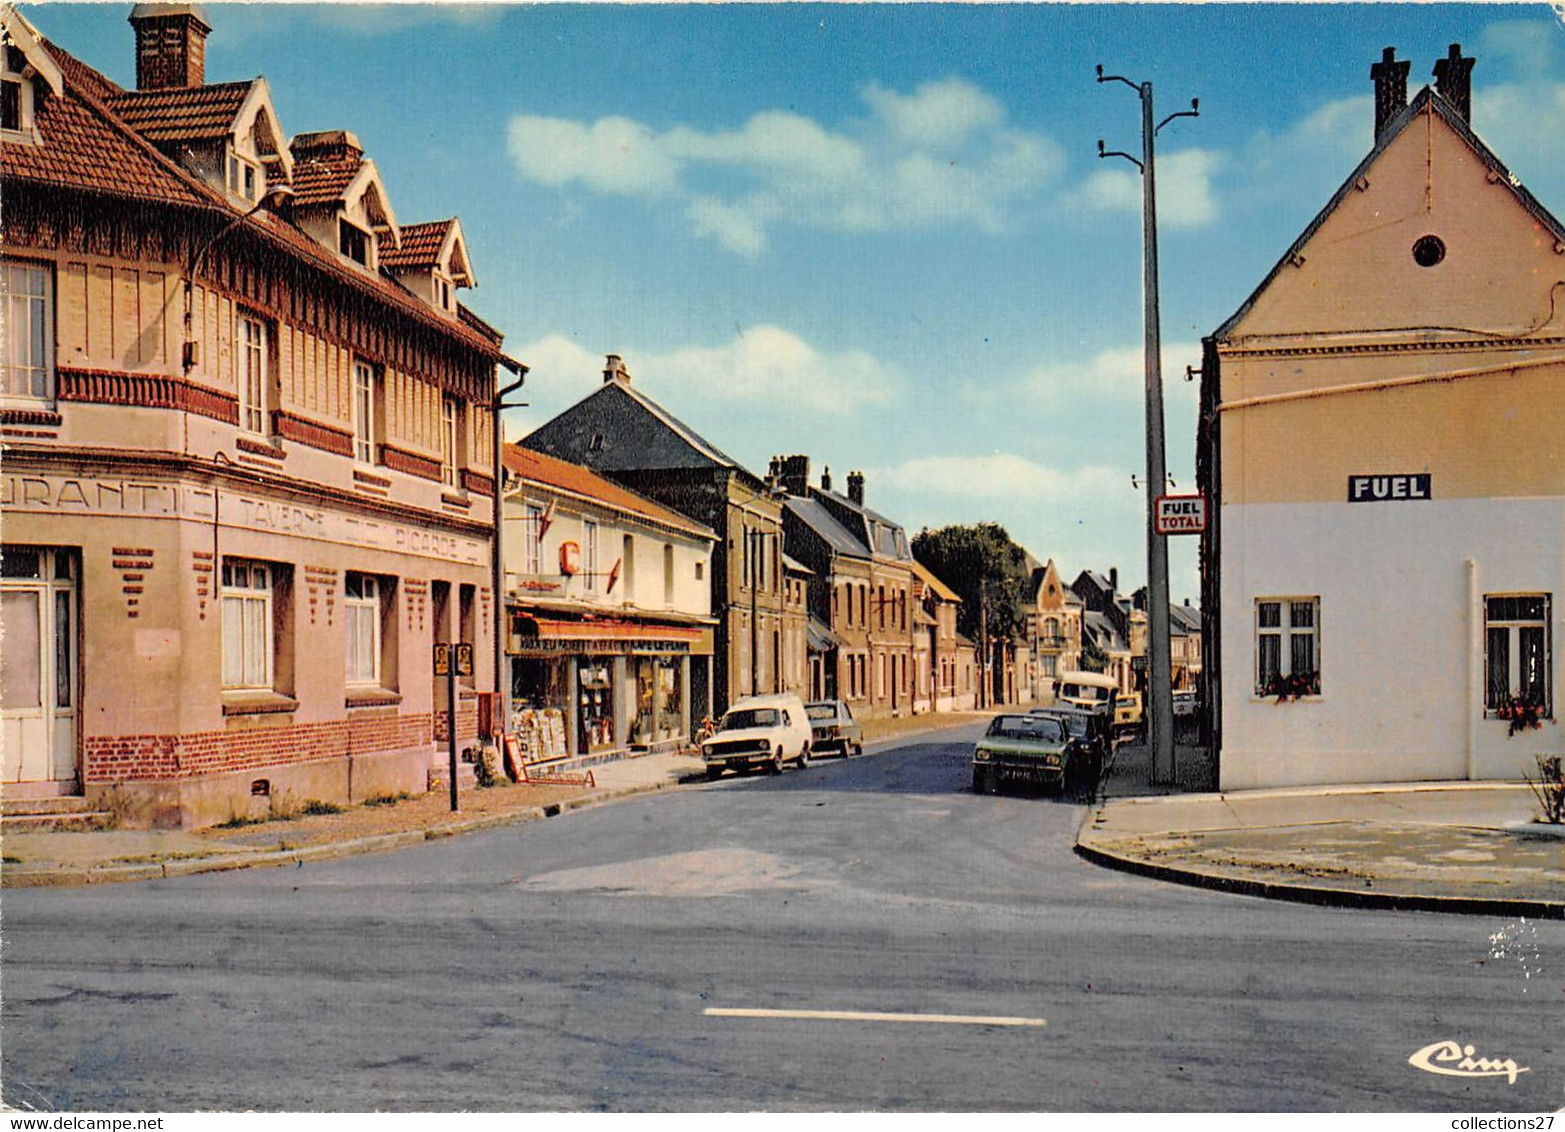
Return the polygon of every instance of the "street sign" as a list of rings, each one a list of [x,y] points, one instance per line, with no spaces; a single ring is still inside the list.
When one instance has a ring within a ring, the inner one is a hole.
[[[437,676],[445,676],[449,674],[450,646],[445,643],[436,643],[433,647],[433,674]]]
[[[1159,495],[1155,501],[1155,528],[1158,535],[1185,534],[1200,534],[1206,530],[1206,502],[1203,495]]]

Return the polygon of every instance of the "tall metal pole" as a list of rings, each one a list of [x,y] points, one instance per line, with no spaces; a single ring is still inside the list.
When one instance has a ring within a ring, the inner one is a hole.
[[[1172,784],[1176,778],[1173,733],[1167,554],[1166,537],[1156,531],[1156,504],[1167,483],[1161,365],[1155,171],[1155,134],[1174,118],[1198,116],[1198,102],[1192,99],[1191,110],[1176,113],[1158,123],[1155,118],[1152,82],[1136,84],[1120,76],[1105,76],[1100,65],[1097,70],[1098,82],[1119,81],[1137,90],[1141,102],[1143,146],[1140,162],[1128,154],[1106,152],[1100,140],[1099,156],[1123,156],[1140,166],[1143,184],[1144,293],[1146,460],[1146,517],[1148,621],[1148,714],[1153,783]]]
[[[1167,550],[1167,538],[1156,531],[1156,499],[1164,492],[1167,481],[1165,455],[1163,394],[1161,371],[1159,294],[1154,146],[1156,133],[1152,84],[1149,80],[1140,86],[1144,154],[1143,185],[1146,462],[1146,539],[1147,543],[1150,723],[1149,739],[1154,784],[1172,784],[1175,779],[1172,715]]]
[[[529,367],[508,361],[507,368],[514,365],[515,381],[497,390],[491,402],[493,498],[491,565],[491,592],[494,605],[493,652],[496,710],[499,714],[498,734],[494,737],[501,750],[501,763],[504,763],[504,738],[511,721],[511,681],[506,662],[509,613],[505,577],[503,542],[504,528],[504,509],[503,410],[508,407],[505,403],[505,397],[523,385]]]

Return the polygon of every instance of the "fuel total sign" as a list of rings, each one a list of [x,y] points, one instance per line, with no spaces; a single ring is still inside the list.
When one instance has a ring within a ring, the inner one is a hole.
[[[1158,535],[1197,534],[1204,532],[1206,525],[1206,502],[1203,495],[1162,495],[1155,500],[1155,528]]]

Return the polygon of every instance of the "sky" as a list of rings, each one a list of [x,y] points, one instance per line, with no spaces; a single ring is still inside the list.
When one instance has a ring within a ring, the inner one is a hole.
[[[1129,86],[1095,82],[1094,67],[1152,84],[1158,119],[1200,100],[1200,117],[1174,120],[1158,136],[1157,177],[1167,465],[1174,492],[1193,491],[1198,344],[1240,306],[1370,148],[1373,117],[1369,68],[1388,44],[1412,62],[1410,96],[1453,42],[1475,57],[1473,127],[1547,209],[1565,216],[1565,5],[936,4],[816,5],[209,5],[208,82],[266,76],[285,133],[351,129],[377,165],[399,222],[460,217],[479,285],[461,299],[506,335],[506,351],[530,366],[522,408],[506,414],[514,440],[598,387],[605,353],[622,354],[635,385],[759,475],[773,455],[804,453],[842,489],[850,469],[865,472],[867,504],[908,528],[996,520],[1039,559],[1053,558],[1065,576],[1118,566],[1124,592],[1145,582],[1141,188],[1137,169],[1096,149],[1140,151],[1140,102]],[[27,4],[23,8],[42,33],[126,87],[135,85],[129,4]],[[1196,538],[1169,539],[1172,598],[1199,598]]]

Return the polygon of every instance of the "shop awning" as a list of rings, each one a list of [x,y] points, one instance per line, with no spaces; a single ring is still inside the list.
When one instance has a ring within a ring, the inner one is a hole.
[[[841,641],[825,624],[814,618],[809,618],[806,628],[807,636],[807,647],[809,651],[825,653],[839,646]]]
[[[660,625],[619,619],[567,620],[516,614],[513,618],[513,630],[519,637],[556,640],[595,641],[671,641],[696,642],[702,637],[703,629],[694,626]]]

